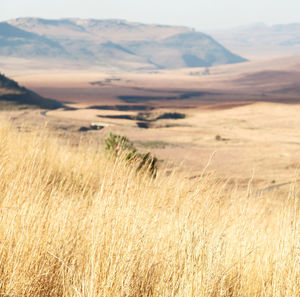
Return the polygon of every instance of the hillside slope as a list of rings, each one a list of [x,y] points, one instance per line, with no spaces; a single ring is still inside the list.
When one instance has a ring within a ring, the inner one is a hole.
[[[0,36],[4,41],[0,46],[0,54],[12,54],[18,56],[42,56],[47,57],[54,56],[75,61],[84,61],[90,64],[96,65],[124,67],[129,64],[131,68],[140,69],[154,69],[190,67],[205,67],[214,65],[239,63],[247,60],[229,51],[209,36],[186,27],[155,25],[149,25],[129,22],[122,20],[67,19],[55,20],[48,20],[33,18],[20,18],[0,24],[2,27],[9,26],[28,34],[23,34],[21,40],[10,27],[11,34],[2,34],[0,29]],[[36,51],[36,41],[41,42],[42,47],[49,42],[49,51]],[[9,44],[16,45],[19,50],[25,49],[20,55],[14,48],[9,51]]]
[[[20,86],[17,82],[8,78],[4,75],[0,73],[0,102],[4,102],[9,105],[13,104],[22,105],[28,105],[34,107],[44,108],[49,109],[54,109],[59,108],[64,106],[63,104],[55,100],[49,99],[44,98],[37,94],[25,88]]]
[[[34,33],[25,31],[9,24],[4,22],[0,23],[0,55],[5,56],[16,56],[20,57],[35,56],[66,56],[67,54],[63,47],[59,43]]]

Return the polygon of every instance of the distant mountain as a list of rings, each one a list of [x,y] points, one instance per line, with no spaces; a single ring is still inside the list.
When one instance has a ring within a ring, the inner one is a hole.
[[[4,22],[0,23],[0,55],[5,56],[17,56],[21,57],[32,56],[56,56],[67,55],[67,53],[64,49],[59,43],[42,36],[29,32],[23,30]]]
[[[192,67],[208,67],[213,65],[239,63],[247,60],[228,50],[209,36],[186,27],[155,25],[149,25],[129,22],[122,20],[66,19],[58,20],[49,20],[34,18],[20,18],[0,23],[0,55],[4,55],[27,57],[56,57],[76,61],[82,61],[94,65],[114,66],[121,67],[125,65],[136,69],[140,68],[153,69]]]
[[[300,23],[288,24],[282,24],[270,26],[260,23],[249,26],[246,26],[225,30],[210,32],[211,35],[231,50],[237,51],[243,55],[250,56],[265,56],[267,57],[274,56],[300,55]]]
[[[149,61],[162,68],[202,67],[208,67],[213,65],[238,63],[246,60],[234,54],[233,54],[209,36],[202,33],[190,31],[192,32],[187,32],[176,34],[160,40],[150,42],[140,41],[128,41],[121,44],[140,56],[147,57]]]
[[[23,87],[19,86],[19,84],[13,80],[8,78],[4,75],[0,73],[0,103],[5,102],[18,105],[29,106],[48,109],[55,109],[60,108],[65,106],[56,100],[48,99],[44,98],[33,92]]]

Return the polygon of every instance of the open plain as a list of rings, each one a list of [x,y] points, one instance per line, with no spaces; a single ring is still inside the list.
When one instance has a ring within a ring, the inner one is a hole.
[[[101,142],[111,132],[125,135],[140,148],[145,151],[149,150],[170,165],[188,169],[190,177],[200,174],[204,169],[208,172],[215,172],[221,179],[231,179],[242,185],[247,185],[250,180],[259,189],[290,182],[297,177],[300,160],[300,116],[300,69],[300,56],[285,58],[206,68],[190,68],[175,70],[163,70],[152,72],[121,72],[113,71],[109,73],[95,69],[70,69],[57,65],[50,71],[43,71],[43,67],[27,69],[23,73],[21,68],[10,66],[7,72],[22,84],[47,98],[53,98],[64,103],[70,109],[60,109],[44,112],[39,110],[11,111],[9,116],[20,125],[24,125],[24,119],[33,125],[45,123],[64,134],[71,134],[74,140],[90,136]],[[89,127],[91,123],[105,124],[104,130],[80,132],[80,127]]]

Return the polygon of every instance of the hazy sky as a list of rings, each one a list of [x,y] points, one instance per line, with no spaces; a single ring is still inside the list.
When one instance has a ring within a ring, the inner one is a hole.
[[[45,18],[60,18],[71,17],[108,19],[106,18],[118,18],[147,23],[153,23],[190,26],[199,29],[219,29],[260,22],[264,22],[270,24],[300,22],[300,0],[0,0],[0,21],[6,20],[12,18],[29,16]]]

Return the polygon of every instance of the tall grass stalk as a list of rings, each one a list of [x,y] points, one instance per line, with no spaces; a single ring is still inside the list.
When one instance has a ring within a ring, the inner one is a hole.
[[[71,146],[46,133],[18,133],[6,123],[0,123],[0,297],[25,296],[38,297],[49,296],[128,297],[161,296],[169,297],[176,296],[215,297],[219,296],[260,297],[300,297],[299,251],[299,192],[292,188],[287,196],[283,197],[271,192],[259,197],[233,189],[229,191],[223,184],[216,183],[213,178],[204,176],[197,180],[190,180],[176,172],[168,176],[161,169],[155,178],[139,172],[122,159],[109,159],[95,146],[89,146],[83,143],[78,146]]]

